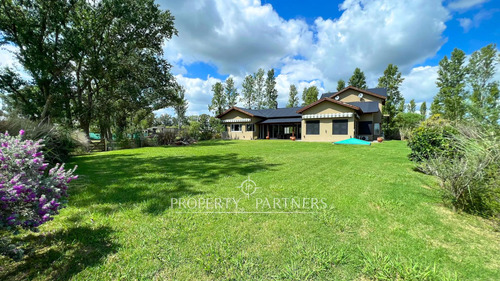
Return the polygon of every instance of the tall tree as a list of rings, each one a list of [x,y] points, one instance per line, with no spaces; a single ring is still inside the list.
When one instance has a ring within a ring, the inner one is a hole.
[[[400,92],[399,88],[404,80],[401,73],[396,65],[389,64],[384,71],[384,75],[379,78],[378,83],[378,87],[386,88],[387,92],[387,98],[384,106],[383,107],[383,112],[387,117],[383,123],[383,130],[384,134],[387,138],[391,138],[397,135],[398,129],[395,124],[394,119],[402,110],[400,110],[400,105],[402,101],[404,105],[404,100]]]
[[[319,91],[317,87],[315,86],[310,86],[312,87],[308,87],[304,88],[302,96],[304,103],[304,105],[310,104],[318,100]]]
[[[497,53],[496,44],[489,44],[472,54],[469,60],[468,67],[469,74],[467,80],[472,90],[470,110],[471,116],[480,121],[498,125],[499,117],[500,105],[498,93],[498,85],[499,81],[493,81],[497,64]]]
[[[349,85],[352,86],[362,89],[367,89],[366,79],[364,73],[359,69],[361,68],[356,68],[353,74],[349,80]]]
[[[410,101],[408,105],[408,112],[411,113],[415,113],[416,111],[416,104],[414,99],[410,100]]]
[[[227,108],[227,102],[226,97],[224,94],[224,87],[222,83],[220,82],[216,82],[212,87],[213,96],[212,99],[211,103],[208,107],[209,111],[213,112],[216,116],[224,112]]]
[[[459,120],[465,117],[466,111],[466,107],[467,93],[465,88],[466,84],[467,67],[465,65],[465,54],[462,50],[455,48],[452,53],[450,59],[446,56],[439,62],[438,78],[436,83],[439,89],[439,93],[435,96],[433,109],[442,113],[445,118],[452,120]]]
[[[420,107],[420,114],[424,116],[425,119],[427,112],[427,107],[426,102],[423,102]]]
[[[261,109],[265,108],[266,104],[265,89],[266,84],[265,77],[265,72],[262,68],[258,68],[260,69],[255,73],[254,72],[255,93],[256,109]]]
[[[241,100],[244,104],[245,107],[249,109],[254,109],[255,107],[256,102],[255,91],[255,84],[254,77],[251,75],[247,75],[244,80],[242,86],[242,96]]]
[[[398,106],[397,112],[398,111],[400,113],[404,113],[405,111],[405,100],[406,99],[402,98]]]
[[[185,89],[181,86],[177,86],[175,91],[177,100],[174,106],[174,109],[176,113],[178,129],[182,129],[182,127],[186,121],[186,114],[188,106],[188,102],[185,98]]]
[[[293,84],[291,84],[290,87],[289,100],[287,106],[288,108],[292,107],[296,107],[299,105],[299,101],[298,92],[296,86]]]
[[[277,97],[278,99],[278,92],[275,87],[276,87],[276,85],[275,74],[274,69],[270,69],[267,73],[267,78],[265,83],[266,85],[265,94],[266,92],[266,106],[269,108],[277,108],[278,106]]]
[[[234,81],[232,77],[228,77],[225,82],[225,89],[224,87],[225,94],[225,98],[227,102],[227,106],[230,107],[232,107],[236,105],[238,98],[239,95],[236,88],[234,84]]]
[[[341,79],[339,81],[338,79],[337,90],[338,91],[340,91],[345,88],[345,81]]]

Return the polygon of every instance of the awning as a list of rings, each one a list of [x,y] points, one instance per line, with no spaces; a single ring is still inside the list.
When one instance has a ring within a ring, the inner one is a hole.
[[[301,123],[301,119],[302,120],[299,116],[298,118],[271,118],[263,121],[257,124],[278,124]]]

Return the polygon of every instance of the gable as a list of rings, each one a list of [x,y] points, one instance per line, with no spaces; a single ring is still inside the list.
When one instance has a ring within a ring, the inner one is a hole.
[[[356,111],[355,109],[351,108],[325,100],[301,112],[303,115],[312,114],[326,114],[345,113],[352,113]]]
[[[363,93],[363,97],[361,98],[360,99],[358,95],[362,92],[357,91],[353,89],[349,89],[337,95],[338,97],[339,95],[339,100],[345,102],[364,102],[362,101],[374,102],[383,103],[384,101],[383,99],[367,94]]]

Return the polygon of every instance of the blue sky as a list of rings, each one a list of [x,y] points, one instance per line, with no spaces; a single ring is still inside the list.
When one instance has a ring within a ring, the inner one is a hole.
[[[378,78],[389,63],[397,64],[405,77],[401,90],[406,100],[415,99],[417,103],[430,102],[437,91],[435,84],[439,60],[456,48],[460,48],[468,54],[490,43],[500,44],[500,0],[347,0],[343,1],[257,0],[189,0],[177,1],[157,0],[162,8],[169,9],[176,18],[175,23],[180,35],[165,43],[164,49],[165,56],[172,64],[178,82],[184,86],[189,104],[188,114],[209,113],[207,108],[212,96],[211,88],[214,83],[224,80],[231,75],[239,87],[245,75],[253,73],[259,68],[276,68],[279,106],[286,106],[290,84],[295,84],[301,91],[305,86],[317,85],[322,92],[335,90],[338,79],[348,80],[355,67],[360,67],[366,74],[369,86],[376,86]],[[11,55],[12,47],[4,47],[0,51],[0,65],[16,65]],[[171,109],[164,109],[155,113],[173,113]],[[500,79],[498,72],[495,79]]]

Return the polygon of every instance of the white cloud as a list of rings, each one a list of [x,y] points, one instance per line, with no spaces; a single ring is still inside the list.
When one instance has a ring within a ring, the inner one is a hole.
[[[404,80],[401,86],[401,92],[408,103],[412,98],[418,103],[427,102],[429,106],[429,104],[432,100],[434,96],[438,91],[438,89],[435,83],[438,76],[437,72],[440,66],[420,66],[412,69],[408,74],[403,76]]]
[[[500,11],[500,9],[492,9],[490,10],[482,10],[477,13],[471,18],[458,18],[457,20],[459,21],[460,25],[464,30],[466,34],[470,29],[479,27],[481,22],[488,19],[492,18],[494,14]]]
[[[449,8],[453,10],[466,10],[480,5],[489,1],[490,0],[457,0],[448,4],[448,8]]]

